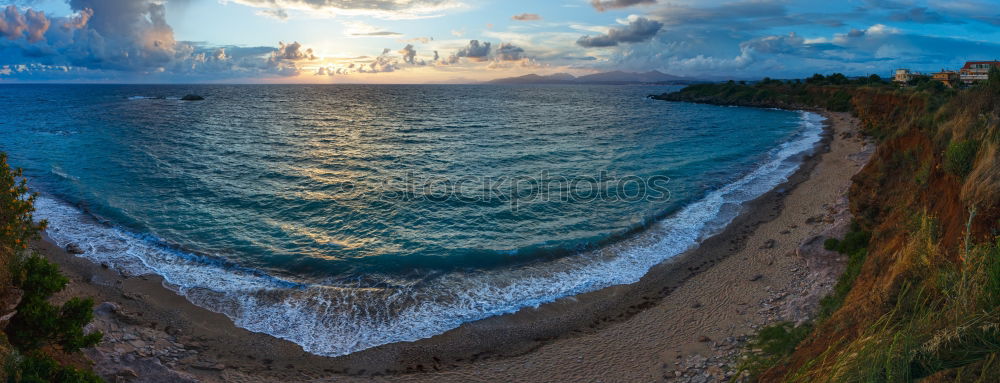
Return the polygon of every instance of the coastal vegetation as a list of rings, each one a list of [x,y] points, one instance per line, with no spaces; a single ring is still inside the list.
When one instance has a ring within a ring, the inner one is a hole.
[[[38,238],[39,232],[46,226],[44,221],[36,223],[33,218],[35,195],[30,193],[19,169],[10,169],[5,154],[0,153],[0,306],[4,311],[0,323],[4,330],[0,335],[0,355],[3,359],[4,369],[0,371],[8,382],[98,382],[102,381],[76,357],[80,349],[98,344],[102,336],[99,332],[85,333],[83,327],[92,320],[93,300],[74,297],[59,305],[51,303],[52,296],[67,287],[68,279],[60,273],[56,265],[29,250],[29,243]]]
[[[1000,71],[994,68],[987,81],[958,91],[932,81],[901,89],[873,77],[850,80],[840,75],[815,76],[804,81],[766,80],[751,84],[728,83],[695,85],[657,99],[731,105],[848,111],[860,119],[863,132],[879,142],[872,160],[855,176],[848,195],[855,223],[846,238],[828,240],[825,248],[846,254],[849,263],[831,295],[822,301],[820,312],[812,322],[797,327],[785,322],[762,329],[750,343],[742,367],[760,381],[810,382],[815,381],[957,381],[980,382],[1000,380]]]

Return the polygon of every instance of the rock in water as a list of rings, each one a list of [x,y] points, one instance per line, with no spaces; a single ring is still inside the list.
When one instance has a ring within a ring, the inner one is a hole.
[[[181,100],[188,101],[194,101],[203,100],[205,99],[201,96],[193,94],[187,94],[181,98]]]
[[[78,245],[74,243],[71,243],[66,246],[66,251],[71,254],[83,254],[84,250]]]

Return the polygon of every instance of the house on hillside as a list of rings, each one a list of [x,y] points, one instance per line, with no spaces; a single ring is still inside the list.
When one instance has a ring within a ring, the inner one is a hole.
[[[942,70],[942,71],[933,73],[931,78],[935,81],[938,81],[949,87],[954,87],[958,85],[961,80],[961,76],[959,72],[950,70]]]
[[[960,76],[962,83],[969,84],[976,82],[988,80],[988,74],[991,68],[995,66],[1000,66],[1000,61],[968,61],[960,71]]]
[[[896,70],[893,79],[894,82],[905,84],[912,80],[917,74],[909,69],[902,68]]]
[[[932,77],[929,75],[924,73],[918,72],[909,69],[902,68],[895,70],[892,81],[901,87],[905,87],[910,85],[914,80],[923,79],[929,79]]]

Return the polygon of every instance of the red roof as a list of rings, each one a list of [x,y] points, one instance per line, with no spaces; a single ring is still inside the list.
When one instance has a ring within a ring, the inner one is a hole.
[[[970,62],[966,62],[962,69],[971,69],[971,66],[977,64],[991,64],[995,66],[1000,66],[1000,61],[968,61]]]

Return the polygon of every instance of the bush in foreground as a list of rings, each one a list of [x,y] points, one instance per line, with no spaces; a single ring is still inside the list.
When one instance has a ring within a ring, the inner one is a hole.
[[[46,345],[58,347],[66,352],[75,352],[82,348],[93,346],[101,340],[102,334],[98,332],[84,334],[83,329],[93,318],[93,299],[72,298],[60,306],[50,304],[47,299],[64,288],[69,281],[59,273],[57,266],[36,255],[32,255],[21,261],[15,273],[15,285],[20,287],[24,292],[24,296],[16,314],[7,329],[8,336],[12,344],[23,350],[34,350]]]
[[[26,255],[29,241],[37,239],[46,222],[35,223],[33,218],[35,195],[29,192],[21,170],[9,168],[5,154],[0,153],[0,292],[2,297],[17,296],[6,292],[19,290],[23,293],[10,323],[5,330],[7,337],[0,336],[0,349],[5,360],[3,369],[7,382],[41,382],[93,383],[102,381],[93,372],[61,364],[52,356],[75,352],[98,343],[103,335],[98,332],[85,334],[82,328],[92,320],[93,299],[72,298],[61,305],[54,305],[48,301],[53,295],[66,287],[68,279],[61,274],[56,265],[35,254]],[[15,302],[2,302],[6,305]]]

